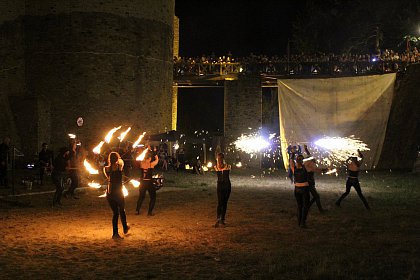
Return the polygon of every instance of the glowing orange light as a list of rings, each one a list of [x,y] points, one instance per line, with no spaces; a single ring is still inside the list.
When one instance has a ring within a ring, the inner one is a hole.
[[[136,148],[143,138],[146,132],[143,132],[143,134],[141,134],[137,140],[136,140],[132,146],[134,148]]]
[[[119,127],[115,127],[109,131],[105,138],[105,142],[107,143],[111,143],[110,142],[114,133],[122,127],[120,125]]]
[[[99,171],[93,168],[91,164],[85,159],[84,161],[84,165],[86,169],[89,173],[90,174],[99,174]]]
[[[118,138],[120,141],[121,143],[125,137],[131,129],[131,127],[129,127],[126,131],[122,132],[120,136]]]
[[[102,146],[103,146],[105,142],[103,141],[102,141],[93,149],[93,153],[98,154],[100,154]]]

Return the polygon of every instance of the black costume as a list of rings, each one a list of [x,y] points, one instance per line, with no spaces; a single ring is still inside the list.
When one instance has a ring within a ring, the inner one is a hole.
[[[358,179],[359,171],[354,171],[348,170],[348,177],[346,183],[346,190],[336,202],[336,206],[340,206],[341,201],[349,194],[352,186],[354,187],[359,197],[362,201],[365,207],[369,210],[370,208],[367,201],[363,195],[361,189],[360,184]]]
[[[153,168],[148,168],[146,169],[140,168],[141,176],[140,180],[139,195],[139,196],[136,209],[138,215],[139,214],[141,206],[144,200],[146,195],[146,191],[148,191],[150,198],[148,213],[148,215],[153,215],[153,211],[156,200],[156,190],[153,184],[152,178],[153,172]]]
[[[227,204],[230,196],[231,190],[231,184],[229,176],[230,170],[220,170],[222,171],[217,171],[217,194],[218,198],[217,215],[217,220],[224,224],[226,212],[227,210]]]
[[[57,204],[61,205],[61,200],[62,194],[64,190],[64,181],[67,176],[66,171],[67,163],[69,158],[62,153],[60,153],[54,160],[53,164],[54,168],[51,175],[53,182],[56,188],[56,191],[53,198],[53,206]]]
[[[79,183],[80,179],[78,168],[78,163],[77,152],[73,151],[70,151],[70,155],[69,159],[70,161],[70,165],[69,176],[71,180],[71,184],[66,194],[65,195],[67,198],[67,194],[75,198],[77,198],[78,197],[74,196],[75,189],[79,187]]]
[[[308,173],[304,166],[298,168],[294,165],[294,178],[295,186],[294,193],[298,208],[298,224],[303,227],[306,226],[306,220],[308,212],[309,206],[309,198],[310,200],[309,191],[309,186],[296,186],[296,183],[303,183],[308,182]]]
[[[122,217],[121,218],[121,222],[123,227],[124,233],[128,233],[128,228],[126,220],[125,205],[125,201],[123,193],[122,182],[122,171],[118,170],[112,171],[114,170],[106,170],[109,182],[108,181],[107,196],[107,200],[113,212],[112,224],[113,226],[113,236],[118,236],[118,216]],[[111,167],[108,168],[111,169]]]
[[[40,182],[41,186],[43,183],[43,179],[45,172],[47,168],[51,168],[51,164],[53,159],[53,152],[47,149],[42,149],[39,153],[38,157],[40,166],[39,175]]]
[[[324,212],[324,208],[323,210],[320,200],[320,197],[316,189],[315,181],[314,176],[314,172],[307,172],[308,176],[308,180],[309,186],[308,188],[311,195],[312,195],[312,199],[310,200],[308,208],[310,208],[315,201],[316,203],[318,208],[321,213]]]

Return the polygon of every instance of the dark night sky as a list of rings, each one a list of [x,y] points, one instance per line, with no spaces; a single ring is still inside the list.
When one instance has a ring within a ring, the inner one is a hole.
[[[286,53],[287,41],[291,36],[292,22],[296,14],[303,9],[305,1],[301,0],[293,1],[279,1],[266,0],[262,1],[248,0],[176,0],[175,13],[180,18],[180,56],[199,56],[203,54],[210,55],[213,51],[217,56],[226,55],[230,50],[234,57],[249,55],[251,52],[255,54],[265,54],[269,55]]]

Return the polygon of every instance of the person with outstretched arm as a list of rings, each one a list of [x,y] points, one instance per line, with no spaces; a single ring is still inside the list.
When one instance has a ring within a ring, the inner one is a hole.
[[[346,162],[347,170],[348,175],[346,183],[346,190],[336,202],[336,205],[339,207],[343,199],[350,193],[351,187],[354,187],[359,197],[362,201],[366,209],[370,210],[370,207],[367,201],[363,195],[361,189],[360,184],[358,178],[361,164],[363,160],[363,154],[359,151],[361,150],[357,150],[358,154],[358,157],[354,156],[350,157]],[[360,160],[358,158],[359,156]]]

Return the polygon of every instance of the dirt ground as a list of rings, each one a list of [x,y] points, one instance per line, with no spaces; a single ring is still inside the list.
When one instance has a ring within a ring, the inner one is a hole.
[[[111,211],[104,198],[97,198],[103,192],[93,189],[84,189],[79,192],[80,200],[63,199],[63,207],[51,207],[52,193],[14,197],[2,197],[0,204],[1,236],[0,241],[0,279],[420,279],[419,261],[420,231],[418,204],[420,188],[418,175],[389,173],[365,174],[361,179],[362,189],[372,207],[372,211],[367,211],[353,189],[338,209],[333,203],[344,190],[345,177],[317,176],[318,189],[323,204],[329,211],[325,214],[320,214],[314,204],[308,218],[308,229],[302,229],[297,226],[296,207],[292,186],[283,172],[261,177],[260,171],[232,171],[232,192],[227,211],[227,226],[223,228],[213,228],[217,201],[215,175],[210,173],[203,176],[171,172],[165,174],[166,182],[164,188],[158,191],[154,217],[146,217],[147,197],[140,216],[135,215],[135,205],[138,195],[137,190],[130,188],[130,193],[126,200],[127,219],[131,229],[129,234],[119,241],[112,240]],[[53,190],[52,184],[37,190],[44,191]]]

